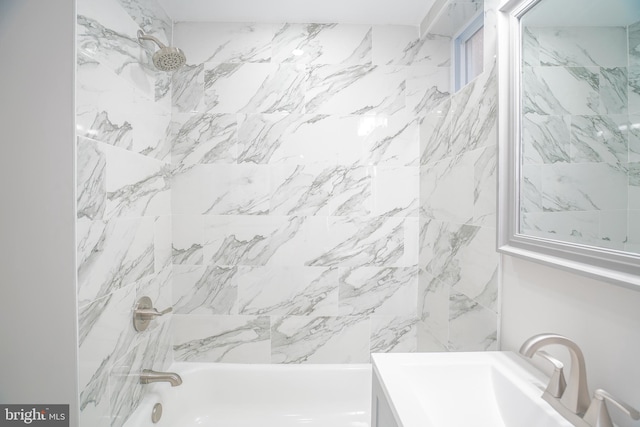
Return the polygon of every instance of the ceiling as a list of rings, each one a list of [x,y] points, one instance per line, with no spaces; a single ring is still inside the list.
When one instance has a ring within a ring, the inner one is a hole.
[[[193,21],[202,22],[249,22],[272,23],[338,23],[384,25],[404,25],[419,26],[435,0],[279,0],[158,0],[164,9],[175,22]]]

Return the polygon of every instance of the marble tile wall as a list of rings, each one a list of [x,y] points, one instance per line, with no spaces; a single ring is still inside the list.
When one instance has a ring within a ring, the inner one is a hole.
[[[495,51],[486,52],[488,71],[457,95],[449,95],[450,37],[432,33],[419,38],[414,27],[310,24],[218,24],[182,23],[174,26],[154,0],[79,0],[77,97],[78,263],[82,424],[121,425],[143,394],[135,375],[142,367],[165,369],[173,359],[187,361],[285,363],[368,362],[370,352],[494,348],[497,319],[495,233]],[[140,47],[135,37],[139,27],[168,43],[171,39],[186,52],[189,65],[172,76],[154,70],[149,59],[154,45]],[[130,319],[133,303],[145,293],[161,308],[173,304],[175,314],[159,320],[147,333],[135,334]],[[491,4],[485,4],[487,22],[492,23]]]
[[[453,98],[449,95],[450,36],[430,33],[419,39],[414,28],[343,25],[269,25],[180,23],[175,26],[175,42],[186,51],[190,65],[173,76],[172,187],[174,288],[174,354],[177,360],[224,362],[295,363],[366,362],[375,351],[456,350],[495,348],[497,321],[497,256],[495,252],[496,85],[494,48],[487,49],[487,73]],[[486,2],[489,46],[495,43],[495,22],[492,2]]]
[[[525,88],[523,131],[524,146],[522,175],[525,197],[521,209],[523,213],[523,230],[530,234],[584,244],[592,244],[622,250],[633,250],[638,241],[629,226],[637,212],[637,164],[635,144],[638,125],[638,87],[636,75],[640,25],[636,24],[629,27],[606,27],[528,28],[524,42],[525,47],[523,77]]]
[[[85,426],[120,426],[137,405],[144,391],[136,375],[142,368],[165,369],[172,361],[169,320],[163,317],[143,333],[135,333],[132,324],[132,309],[139,296],[148,295],[160,309],[171,304],[172,263],[170,186],[171,182],[170,144],[167,137],[171,118],[170,81],[167,75],[156,71],[151,65],[152,46],[141,47],[135,36],[140,28],[167,43],[171,40],[172,22],[154,0],[77,0],[77,85],[76,89],[77,123],[77,251],[78,276],[80,425]]]
[[[496,249],[497,81],[495,65],[496,45],[496,1],[484,1],[484,72],[469,84],[431,108],[420,125],[420,225],[418,311],[419,315],[418,336],[418,351],[468,351],[497,349],[498,301],[498,268],[499,258]],[[446,25],[435,25],[439,31],[453,33],[457,32]]]
[[[365,25],[177,23],[174,30],[175,43],[185,51],[189,65],[174,75],[172,113],[172,165],[174,357],[186,361],[277,363],[368,363],[370,352],[417,350],[418,237],[419,233],[419,125],[427,109],[449,94],[449,38],[430,35],[421,39],[414,27]]]
[[[624,249],[635,252],[640,252],[640,133],[640,21],[628,26],[628,79],[629,126],[628,130],[629,156],[629,169],[628,216],[627,241]]]

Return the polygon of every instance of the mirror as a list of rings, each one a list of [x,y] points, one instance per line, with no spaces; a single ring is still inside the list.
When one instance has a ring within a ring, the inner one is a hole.
[[[502,5],[500,29],[502,35],[500,49],[500,190],[499,251],[523,257],[629,286],[640,286],[640,3],[636,0],[511,0]]]

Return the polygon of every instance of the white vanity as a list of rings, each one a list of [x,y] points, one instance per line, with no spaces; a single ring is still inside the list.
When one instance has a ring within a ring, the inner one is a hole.
[[[520,356],[511,352],[475,352],[471,353],[403,353],[373,354],[372,427],[523,427],[571,427],[572,425],[559,414],[541,397],[549,380]]]
[[[551,333],[544,333],[533,336],[524,342],[518,353],[506,352],[373,354],[372,427],[468,427],[614,427],[606,402],[632,420],[640,420],[640,412],[602,389],[596,389],[591,396],[587,383],[586,365],[582,351],[575,342],[564,336]],[[569,351],[571,357],[570,374],[565,378],[563,363],[542,349],[559,345]],[[554,367],[549,379],[527,361],[535,355]]]

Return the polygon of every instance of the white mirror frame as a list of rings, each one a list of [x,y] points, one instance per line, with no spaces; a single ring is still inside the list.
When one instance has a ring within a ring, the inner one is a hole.
[[[519,214],[521,134],[521,31],[520,18],[541,0],[508,0],[502,2],[498,12],[499,23],[498,51],[499,73],[499,134],[498,209],[497,244],[499,252],[581,274],[596,279],[603,280],[640,291],[640,255],[626,252],[535,237],[520,233]]]

